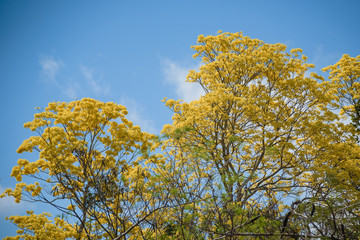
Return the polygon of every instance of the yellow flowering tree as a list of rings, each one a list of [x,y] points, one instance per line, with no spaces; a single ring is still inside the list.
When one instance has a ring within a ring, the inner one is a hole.
[[[1,196],[13,196],[16,202],[29,200],[48,204],[56,208],[61,214],[52,221],[49,214],[36,215],[30,211],[28,216],[13,216],[8,219],[13,222],[21,229],[17,238],[34,239],[47,239],[51,236],[56,236],[51,239],[64,239],[70,237],[77,239],[123,239],[140,234],[144,231],[141,227],[147,217],[163,206],[162,201],[156,194],[154,184],[149,185],[150,170],[146,167],[156,162],[157,157],[150,152],[153,145],[153,136],[142,131],[125,118],[127,111],[125,107],[111,102],[105,103],[88,98],[68,103],[60,102],[51,103],[42,111],[34,115],[34,120],[23,125],[37,134],[24,141],[18,149],[18,153],[38,151],[39,159],[35,161],[19,159],[11,174],[19,182],[14,189],[7,189]],[[34,179],[36,182],[28,183],[28,179]],[[44,230],[38,226],[46,224]]]
[[[323,150],[324,158],[328,160],[327,164],[320,167],[322,171],[316,175],[315,180],[318,186],[315,189],[317,197],[321,202],[317,207],[318,210],[315,214],[318,227],[323,234],[328,236],[331,235],[340,239],[358,239],[360,235],[360,155],[359,145],[352,141],[343,141],[343,143],[333,144],[332,139],[327,139],[332,147],[325,152]],[[335,64],[327,67],[322,70],[329,72],[329,81],[337,91],[336,96],[338,101],[334,102],[334,110],[338,112],[344,123],[352,123],[341,125],[342,129],[347,128],[347,133],[353,136],[355,140],[359,143],[360,97],[360,56],[354,57],[344,54],[340,60]],[[338,152],[342,153],[340,156]]]
[[[308,63],[300,48],[287,51],[286,45],[280,44],[267,44],[262,41],[244,36],[240,33],[220,33],[216,36],[199,36],[197,45],[192,47],[196,51],[195,58],[200,57],[203,63],[198,71],[190,71],[187,77],[188,81],[201,85],[205,93],[200,99],[189,103],[165,99],[166,104],[174,113],[172,125],[165,126],[163,132],[169,138],[163,143],[176,168],[186,180],[182,191],[200,200],[196,204],[178,209],[173,213],[173,226],[172,236],[185,239],[213,238],[236,239],[240,236],[267,237],[300,237],[329,236],[334,233],[322,232],[311,207],[324,204],[322,197],[329,198],[324,189],[335,186],[317,182],[346,160],[359,155],[358,147],[351,134],[352,126],[339,122],[339,116],[330,108],[338,103],[337,87],[311,71],[314,65]],[[188,189],[197,189],[196,194]],[[203,187],[197,188],[201,182]]]

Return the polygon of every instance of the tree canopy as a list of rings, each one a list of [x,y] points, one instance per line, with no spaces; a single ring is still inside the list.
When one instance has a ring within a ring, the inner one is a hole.
[[[38,161],[19,159],[11,174],[17,181],[15,188],[6,190],[0,197],[13,196],[16,202],[34,201],[53,206],[56,216],[46,213],[35,214],[31,209],[26,216],[11,216],[7,218],[19,227],[18,235],[7,239],[252,239],[360,239],[360,152],[359,142],[360,114],[360,57],[343,56],[337,63],[322,70],[330,75],[326,78],[311,71],[314,67],[300,49],[288,50],[285,44],[271,44],[236,33],[219,33],[215,36],[199,35],[194,57],[202,60],[201,68],[188,72],[187,81],[201,86],[205,93],[199,99],[189,102],[164,98],[165,105],[173,112],[173,123],[165,126],[158,136],[144,132],[126,118],[127,111],[125,107],[111,102],[105,103],[89,98],[68,102],[53,102],[34,116],[34,120],[24,124],[35,134],[18,147],[18,153],[37,151]]]

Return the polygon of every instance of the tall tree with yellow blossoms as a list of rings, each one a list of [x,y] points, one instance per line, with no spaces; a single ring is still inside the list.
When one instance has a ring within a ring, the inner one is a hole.
[[[197,52],[193,57],[200,57],[203,64],[198,71],[190,71],[186,80],[201,85],[205,93],[200,99],[189,103],[166,99],[166,104],[174,113],[172,125],[165,126],[163,131],[168,138],[164,143],[179,169],[184,169],[184,165],[196,166],[187,169],[186,175],[194,179],[186,184],[202,182],[206,184],[198,197],[202,200],[191,208],[187,207],[173,213],[174,228],[178,227],[176,238],[189,239],[197,239],[201,236],[211,239],[236,239],[240,237],[269,238],[287,238],[332,237],[342,239],[359,235],[359,202],[357,185],[342,184],[329,180],[346,162],[350,168],[359,169],[359,148],[354,137],[354,128],[349,124],[344,124],[334,109],[339,107],[339,98],[348,91],[352,92],[348,85],[337,85],[332,81],[325,81],[321,76],[310,72],[314,65],[307,63],[307,59],[300,49],[287,50],[284,44],[270,44],[244,36],[240,33],[221,33],[216,36],[199,36],[198,44],[192,48]],[[342,204],[338,205],[329,202],[337,201],[339,194],[331,191],[340,185],[347,188],[341,192],[343,197],[349,198],[354,220],[347,224],[347,215],[342,210],[350,209]],[[357,181],[356,175],[350,179],[348,175],[337,174],[336,179],[343,177],[343,182]],[[321,212],[328,212],[325,217]]]
[[[39,152],[39,160],[32,162],[21,158],[11,174],[19,182],[14,189],[8,189],[0,196],[13,196],[15,201],[32,200],[52,205],[63,213],[53,219],[47,212],[37,215],[30,211],[27,216],[13,216],[8,218],[20,228],[17,236],[6,239],[47,239],[51,235],[55,239],[306,239],[358,239],[360,235],[360,149],[358,143],[359,113],[359,57],[355,58],[346,55],[336,64],[323,70],[330,72],[329,81],[311,71],[314,67],[300,49],[288,50],[284,44],[271,44],[236,33],[220,33],[216,36],[199,36],[194,57],[202,59],[202,65],[197,71],[191,70],[186,80],[202,87],[205,93],[200,99],[187,103],[180,100],[165,100],[165,105],[173,111],[173,124],[164,126],[160,138],[146,133],[125,118],[126,108],[113,103],[104,103],[88,98],[68,103],[52,103],[24,126],[39,134],[24,141],[17,152]],[[26,177],[30,176],[35,182],[27,183]]]

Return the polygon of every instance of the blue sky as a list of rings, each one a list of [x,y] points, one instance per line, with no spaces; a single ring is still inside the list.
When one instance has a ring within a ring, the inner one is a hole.
[[[213,35],[219,30],[226,32],[236,32],[243,31],[245,35],[272,43],[285,43],[291,48],[302,48],[318,72],[323,67],[334,63],[345,53],[355,57],[360,54],[360,35],[359,31],[360,15],[358,11],[360,5],[359,1],[239,1],[216,1],[212,0],[186,1],[76,1],[0,0],[0,38],[1,126],[0,192],[15,185],[15,181],[10,177],[10,173],[18,158],[36,159],[36,155],[17,155],[16,150],[23,140],[32,135],[31,131],[23,128],[23,123],[31,121],[36,107],[45,107],[51,101],[70,101],[87,97],[116,102],[128,106],[129,118],[148,132],[158,133],[164,124],[171,122],[171,112],[165,108],[161,101],[163,97],[190,100],[201,93],[199,89],[185,82],[186,72],[199,66],[199,62],[192,58],[193,52],[190,46],[195,44],[198,34]],[[13,234],[16,228],[4,220],[5,215],[24,214],[26,208],[35,208],[36,212],[41,212],[42,207],[34,204],[15,204],[9,199],[1,199],[0,204],[0,237]]]

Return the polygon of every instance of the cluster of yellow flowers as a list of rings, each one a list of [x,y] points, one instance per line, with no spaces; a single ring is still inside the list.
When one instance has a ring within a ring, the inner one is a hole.
[[[6,237],[5,240],[18,240],[22,239],[35,240],[60,239],[75,238],[77,235],[76,228],[58,217],[54,218],[54,222],[48,219],[52,215],[48,213],[44,213],[37,215],[32,212],[34,211],[27,211],[28,215],[24,216],[12,216],[7,219],[11,221],[15,224],[20,228],[17,232],[19,234],[15,237]]]

